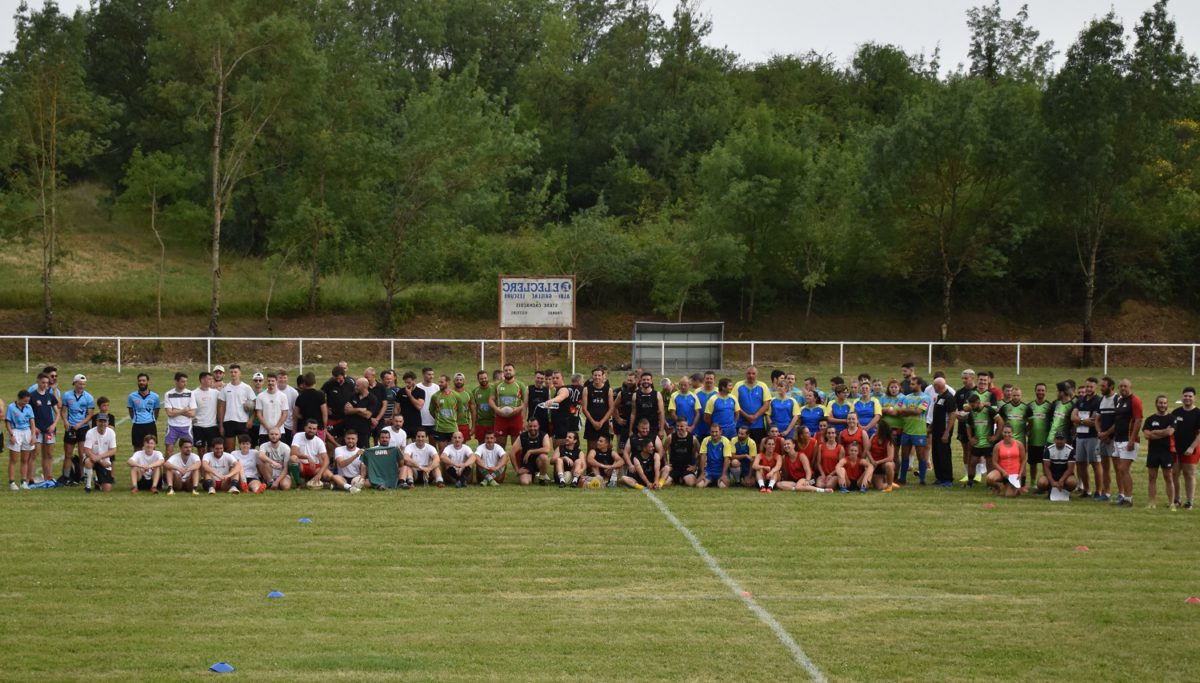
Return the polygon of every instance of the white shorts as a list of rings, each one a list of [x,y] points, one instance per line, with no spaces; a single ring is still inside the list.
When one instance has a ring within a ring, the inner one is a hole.
[[[1114,450],[1111,457],[1119,458],[1125,460],[1136,461],[1138,453],[1138,445],[1135,441],[1131,444],[1134,446],[1133,450],[1126,450],[1130,442],[1116,442],[1113,444]]]
[[[56,443],[56,432],[51,432],[46,434],[40,430],[36,430],[35,441],[38,444],[46,444],[48,445]]]
[[[27,452],[35,450],[35,446],[31,429],[16,429],[12,430],[9,445],[10,452]]]

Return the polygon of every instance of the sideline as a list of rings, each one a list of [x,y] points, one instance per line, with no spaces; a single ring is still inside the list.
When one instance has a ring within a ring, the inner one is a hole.
[[[765,624],[771,629],[779,640],[791,653],[796,662],[806,670],[813,681],[825,683],[827,679],[795,640],[773,616],[744,591],[742,587],[722,569],[715,559],[704,547],[694,533],[683,524],[673,513],[666,504],[649,489],[642,489],[646,495],[689,542],[715,575]]]

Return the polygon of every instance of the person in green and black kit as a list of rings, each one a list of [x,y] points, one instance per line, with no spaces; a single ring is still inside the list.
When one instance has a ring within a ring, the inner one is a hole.
[[[973,486],[976,478],[977,464],[986,463],[988,471],[992,468],[992,452],[995,439],[993,433],[993,427],[998,423],[996,411],[992,406],[983,404],[982,392],[973,392],[969,398],[967,423],[969,438],[972,448],[971,462],[968,466],[968,481],[966,486]]]
[[[1047,386],[1043,383],[1036,383],[1035,388],[1035,400],[1027,404],[1027,453],[1028,467],[1026,483],[1028,487],[1033,488],[1041,474],[1041,465],[1046,447],[1051,433],[1051,423],[1053,412],[1053,403],[1046,400]]]

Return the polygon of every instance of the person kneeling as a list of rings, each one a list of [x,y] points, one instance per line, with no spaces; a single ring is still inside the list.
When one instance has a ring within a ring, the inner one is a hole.
[[[476,458],[470,447],[464,445],[464,437],[462,431],[455,431],[452,435],[450,444],[445,447],[441,455],[441,462],[445,475],[453,481],[456,488],[464,488],[469,486]]]
[[[1055,432],[1053,444],[1045,448],[1042,461],[1043,473],[1037,481],[1037,491],[1048,493],[1054,488],[1063,489],[1067,492],[1073,492],[1078,483],[1078,478],[1075,473],[1075,465],[1072,447],[1066,443],[1066,437],[1064,432]]]
[[[987,485],[996,493],[1000,493],[1007,497],[1017,497],[1026,490],[1021,484],[1020,477],[1025,459],[1025,448],[1023,444],[1013,438],[1013,431],[1011,425],[1005,424],[1002,429],[1002,437],[993,448],[992,462],[996,465],[986,476]]]
[[[856,441],[851,443],[846,447],[845,454],[836,465],[835,471],[839,486],[839,492],[846,493],[852,488],[856,488],[860,493],[866,493],[874,473],[874,467],[870,461],[862,456],[860,443]]]
[[[167,485],[167,495],[174,495],[175,491],[190,492],[194,495],[199,495],[201,467],[201,458],[193,452],[193,444],[191,440],[185,437],[176,442],[179,451],[171,456],[164,466]]]
[[[157,495],[159,482],[165,460],[162,453],[156,450],[156,438],[148,433],[143,440],[143,448],[135,453],[128,461],[131,483],[131,493],[135,494],[141,491],[151,491]]]
[[[115,431],[109,427],[110,419],[109,413],[100,413],[95,416],[96,425],[86,433],[83,449],[83,460],[85,493],[91,493],[94,481],[101,492],[110,492],[114,484],[113,467],[112,459],[117,452]]]
[[[210,495],[215,494],[218,490],[223,491],[227,490],[230,494],[239,494],[244,474],[241,463],[235,455],[224,452],[224,444],[216,440],[212,445],[212,451],[204,455],[202,459],[202,485]]]

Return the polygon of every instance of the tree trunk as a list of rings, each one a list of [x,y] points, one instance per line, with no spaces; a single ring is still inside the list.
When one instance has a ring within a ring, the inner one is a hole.
[[[320,280],[319,263],[319,245],[321,238],[318,232],[314,231],[312,236],[310,260],[309,264],[310,276],[307,306],[308,312],[311,314],[316,312],[318,303]]]
[[[43,330],[45,334],[54,334],[54,318],[52,296],[52,284],[57,222],[57,91],[51,97],[49,116],[49,133],[43,143],[44,154],[43,175],[41,182],[43,230],[42,280],[43,290]]]
[[[211,244],[211,262],[212,286],[209,331],[210,336],[219,336],[220,288],[220,241],[223,216],[223,206],[221,194],[221,155],[223,112],[223,99],[225,82],[222,67],[218,57],[214,57],[218,77],[215,96],[215,116],[211,152],[212,179],[211,190],[213,208]]]
[[[156,336],[162,337],[162,299],[165,275],[165,244],[156,226],[157,206],[157,195],[152,192],[150,208],[150,226],[160,248],[160,254],[158,266],[158,274],[156,294]],[[161,350],[161,340],[157,343]]]
[[[682,320],[684,308],[687,297],[687,290],[685,289],[680,298],[679,305],[677,311],[677,322],[682,324]]]
[[[942,299],[942,321],[940,329],[940,341],[944,342],[948,341],[948,335],[951,318],[952,291],[955,275],[945,271],[943,276]]]
[[[807,288],[807,298],[804,322],[806,329],[809,322],[814,300],[815,286]]]
[[[1094,326],[1094,315],[1097,255],[1100,240],[1096,239],[1093,243],[1090,250],[1088,265],[1085,275],[1085,299],[1083,315],[1083,329],[1082,340],[1084,344],[1082,348],[1081,363],[1082,367],[1091,367],[1093,358],[1092,348],[1086,344],[1093,342]]]

